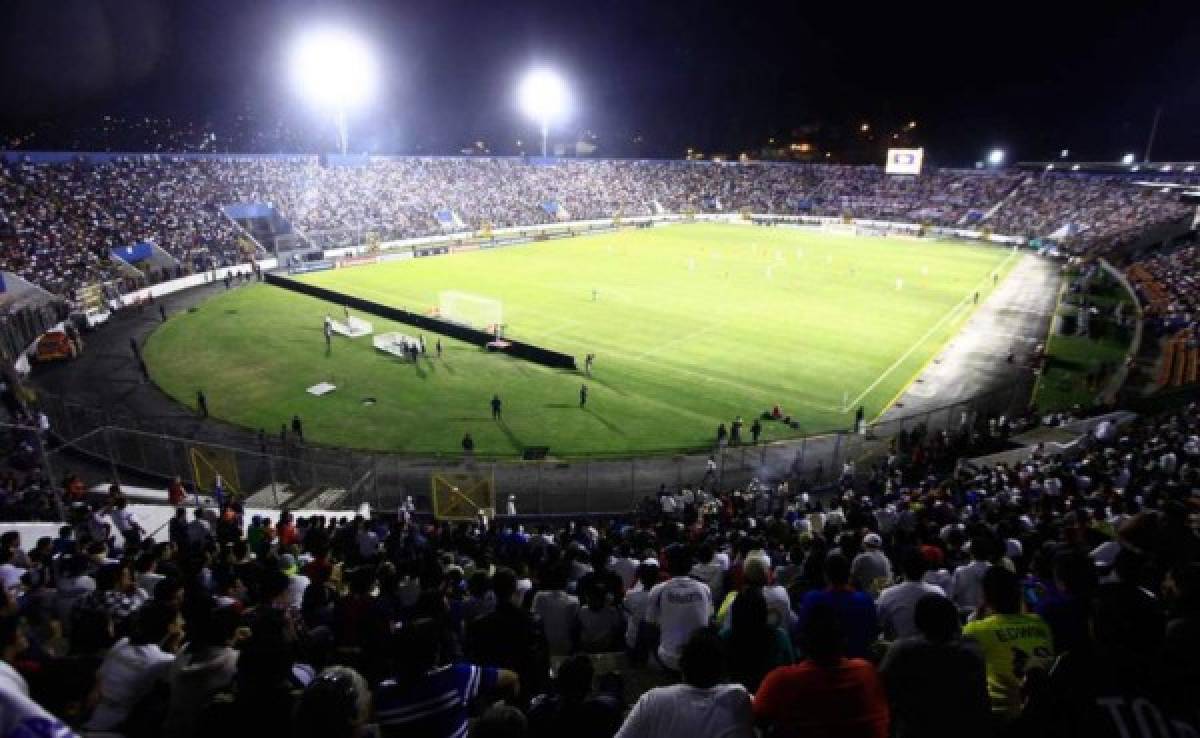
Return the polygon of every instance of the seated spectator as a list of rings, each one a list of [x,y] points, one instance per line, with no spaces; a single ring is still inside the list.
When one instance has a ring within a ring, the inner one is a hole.
[[[724,668],[722,644],[711,630],[701,629],[692,633],[681,650],[678,662],[682,675],[682,684],[651,689],[640,697],[616,734],[616,738],[693,738],[704,735],[721,736],[725,738],[752,738],[754,734],[751,698],[741,685],[723,683]]]
[[[619,698],[614,695],[593,693],[592,686],[594,671],[590,656],[578,654],[566,659],[560,666],[556,674],[553,693],[539,695],[531,701],[529,713],[529,735],[533,738],[557,738],[562,735],[577,738],[611,738],[621,726],[622,712]]]
[[[916,547],[907,550],[902,557],[902,571],[904,580],[883,590],[875,603],[881,629],[885,638],[892,639],[907,638],[917,635],[919,631],[914,622],[914,616],[917,603],[929,595],[945,596],[941,588],[923,581],[927,566],[926,559]]]
[[[181,620],[176,610],[160,603],[151,603],[140,609],[135,616],[130,636],[117,642],[105,658],[99,670],[99,701],[86,727],[91,730],[120,730],[144,698],[151,694],[156,686],[164,685],[175,656],[181,634]]]
[[[925,594],[915,605],[913,617],[916,635],[903,637],[891,645],[879,669],[890,697],[894,738],[951,738],[964,735],[988,735],[992,726],[984,660],[976,643],[962,638],[957,609],[954,604],[940,594]]]
[[[878,635],[879,627],[875,606],[868,594],[854,590],[850,585],[850,565],[846,557],[838,553],[831,553],[825,558],[824,570],[828,585],[825,589],[807,592],[801,602],[798,627],[802,633],[805,629],[805,623],[813,610],[826,606],[831,607],[839,621],[842,636],[845,640],[845,654],[851,658],[866,658]]]
[[[1035,611],[1049,626],[1053,637],[1054,651],[1059,654],[1086,646],[1090,640],[1088,629],[1090,604],[1097,585],[1095,566],[1092,560],[1084,552],[1068,550],[1057,553],[1053,561],[1054,589],[1038,602]]]
[[[309,684],[300,698],[295,721],[297,738],[359,738],[365,735],[371,712],[371,691],[365,679],[352,669],[342,666],[333,666],[324,670]]]
[[[991,566],[992,546],[990,539],[978,535],[970,541],[971,562],[955,569],[948,594],[964,615],[974,611],[982,601],[983,596],[982,583],[985,574]]]
[[[727,662],[731,679],[745,687],[751,693],[756,692],[764,676],[775,667],[794,663],[795,656],[790,639],[785,629],[769,624],[767,603],[759,587],[748,587],[739,593],[732,606],[729,624],[719,632],[727,648]]]
[[[584,604],[576,613],[575,638],[577,649],[587,653],[603,653],[620,651],[624,629],[623,615],[618,607],[609,600],[603,587],[584,587]]]
[[[882,550],[882,538],[876,533],[868,533],[863,539],[864,551],[855,556],[851,565],[851,581],[858,590],[876,596],[884,588],[892,584],[892,566],[887,556]]]
[[[567,574],[562,564],[556,564],[551,566],[542,579],[543,588],[532,597],[531,612],[542,620],[553,664],[559,662],[573,651],[573,640],[572,635],[579,607],[579,598],[566,592]]]
[[[1002,567],[990,567],[982,580],[983,600],[975,620],[964,627],[964,635],[978,643],[985,657],[989,693],[993,714],[1000,721],[1012,720],[1019,716],[1022,708],[1022,682],[1030,671],[1048,669],[1054,657],[1051,630],[1037,614],[1023,614],[1019,579],[1014,573]]]
[[[626,621],[625,644],[633,664],[642,665],[657,648],[659,635],[656,625],[647,621],[645,616],[650,592],[659,581],[660,571],[658,561],[654,559],[646,559],[636,569],[637,583],[626,595],[622,604]]]
[[[238,617],[235,611],[226,608],[204,610],[205,614],[196,622],[189,622],[189,641],[171,664],[167,677],[170,690],[170,700],[163,729],[163,735],[172,738],[190,738],[197,734],[199,713],[216,693],[230,685],[237,673],[238,652],[232,648],[238,624]]]
[[[693,563],[686,547],[675,544],[667,550],[668,570],[672,577],[668,581],[657,584],[651,589],[647,602],[645,620],[658,626],[660,634],[659,645],[656,651],[657,663],[668,670],[675,671],[680,668],[679,660],[684,646],[696,631],[708,625],[713,615],[713,604],[708,586],[687,576]]]
[[[431,738],[458,738],[466,733],[468,705],[482,695],[497,691],[516,693],[519,689],[519,679],[516,673],[508,670],[465,664],[450,665],[443,662],[437,623],[428,619],[421,619],[409,623],[396,637],[392,654],[396,668],[395,676],[382,682],[375,693],[375,708],[376,718],[384,738],[419,735]]]
[[[502,568],[496,571],[492,581],[496,602],[494,611],[468,624],[465,649],[466,655],[476,663],[486,666],[505,669],[516,673],[530,692],[541,689],[549,669],[547,644],[541,623],[513,602],[518,579],[512,569]]]
[[[839,615],[830,603],[816,602],[811,605],[803,621],[801,645],[806,659],[797,665],[780,667],[768,673],[754,699],[754,715],[757,723],[778,738],[797,738],[813,735],[828,735],[869,738],[886,738],[888,734],[889,708],[884,687],[874,667],[866,660],[846,657],[846,639]]]

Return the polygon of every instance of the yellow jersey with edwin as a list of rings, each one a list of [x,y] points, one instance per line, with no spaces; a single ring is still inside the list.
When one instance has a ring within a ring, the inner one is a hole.
[[[964,635],[977,641],[984,655],[986,665],[988,689],[994,714],[1011,718],[1018,717],[1022,707],[1021,688],[1023,679],[1028,670],[1035,667],[1050,668],[1053,658],[1052,637],[1050,629],[1043,619],[1035,614],[1018,614],[1012,615],[996,614],[968,624],[964,627]]]

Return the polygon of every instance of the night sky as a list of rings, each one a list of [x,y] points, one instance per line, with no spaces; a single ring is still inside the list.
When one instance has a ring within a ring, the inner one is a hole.
[[[243,112],[300,126],[325,124],[291,94],[284,72],[287,42],[299,30],[314,23],[339,22],[360,29],[383,56],[384,87],[377,102],[351,119],[354,146],[395,153],[452,153],[479,139],[497,153],[514,153],[516,138],[534,139],[536,129],[516,109],[513,90],[522,71],[535,62],[555,66],[570,80],[577,102],[573,117],[558,128],[564,140],[590,130],[603,156],[682,156],[687,147],[730,154],[760,148],[771,137],[845,147],[862,121],[884,136],[911,120],[919,122],[914,137],[936,164],[971,164],[995,144],[1010,150],[1012,159],[1047,159],[1068,147],[1077,160],[1114,160],[1126,151],[1143,152],[1156,105],[1163,108],[1154,160],[1200,158],[1200,9],[1195,2],[964,2],[935,8],[933,3],[769,2],[698,0],[558,0],[413,0],[409,2],[283,2],[279,0],[8,0],[0,5],[0,123],[9,130],[51,119],[73,121],[110,113],[167,115],[194,120],[222,120]]]

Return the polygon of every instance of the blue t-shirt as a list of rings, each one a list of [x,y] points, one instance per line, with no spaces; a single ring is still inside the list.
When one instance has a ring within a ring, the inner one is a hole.
[[[427,736],[431,738],[463,738],[467,735],[468,723],[467,708],[472,699],[495,688],[498,676],[498,669],[465,664],[442,667],[426,673],[416,683],[400,684],[393,680],[385,680],[378,688],[375,697],[375,705],[378,722],[384,735]]]
[[[875,641],[879,631],[876,608],[870,596],[863,592],[850,589],[828,589],[809,592],[802,598],[796,632],[802,632],[808,616],[814,606],[823,603],[829,605],[834,611],[846,635],[846,657],[863,658],[867,656],[871,644]]]

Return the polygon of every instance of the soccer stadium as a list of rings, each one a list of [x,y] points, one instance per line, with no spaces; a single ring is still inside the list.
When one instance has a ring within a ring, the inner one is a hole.
[[[629,53],[610,18],[564,18],[538,0],[527,19],[428,5],[414,26],[387,4],[344,4],[344,16],[304,19],[272,2],[236,32],[196,8],[149,0],[139,9],[0,10],[0,82],[12,109],[0,113],[0,464],[0,736],[638,737],[1190,736],[1200,734],[1200,341],[1193,316],[1200,248],[1200,180],[1192,108],[1149,105],[1144,155],[1111,143],[1135,128],[1122,113],[1084,126],[1053,84],[1033,82],[1044,69],[971,58],[965,28],[929,18],[965,59],[955,71],[1014,111],[1001,115],[944,94],[913,102],[909,88],[878,82],[889,59],[874,51],[817,82],[772,71],[811,58],[786,32],[836,46],[815,18],[776,8],[781,28],[748,31],[734,10],[646,10],[643,32],[673,42]],[[1172,56],[1142,40],[1116,60],[1099,32],[1063,43],[1063,57],[1095,74],[1080,90],[1132,79],[1151,90]],[[1182,44],[1200,41],[1171,10],[1113,10],[1110,21],[1169,28]],[[710,33],[724,68],[686,69]],[[529,62],[515,35],[556,50]],[[484,64],[467,73],[457,53],[471,46]]]

